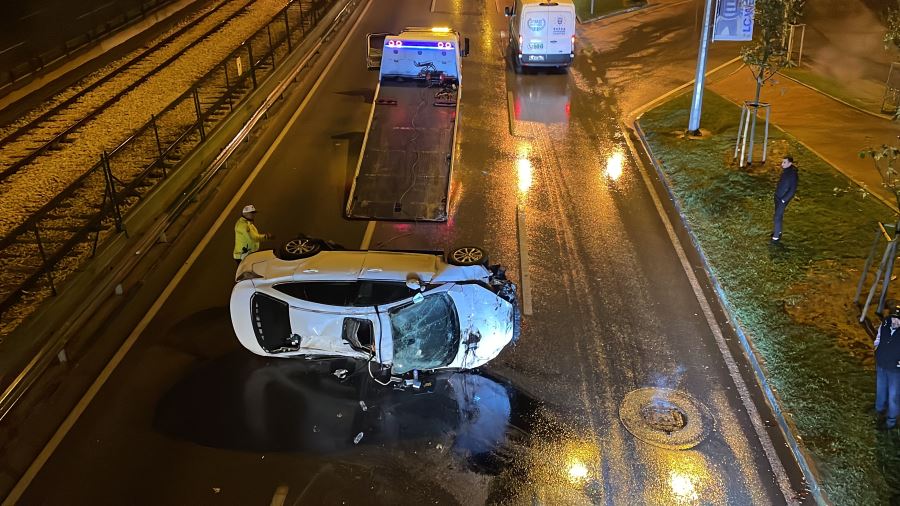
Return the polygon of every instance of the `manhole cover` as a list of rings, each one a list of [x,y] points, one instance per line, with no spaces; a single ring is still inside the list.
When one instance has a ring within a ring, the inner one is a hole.
[[[704,439],[712,422],[707,408],[683,391],[659,388],[643,388],[628,393],[621,404],[619,414],[623,425],[637,438],[652,445],[672,449],[687,449],[695,446]]]

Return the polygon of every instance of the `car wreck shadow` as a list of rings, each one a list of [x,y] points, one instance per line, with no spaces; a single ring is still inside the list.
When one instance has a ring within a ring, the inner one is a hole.
[[[370,377],[365,362],[346,358],[314,359],[266,359],[238,351],[205,363],[193,370],[166,393],[157,406],[154,418],[154,429],[173,438],[215,448],[260,452],[300,452],[323,455],[353,456],[367,450],[370,456],[374,452],[416,451],[425,447],[455,454],[473,471],[496,474],[508,467],[527,446],[534,427],[540,426],[542,439],[547,436],[548,418],[542,404],[504,380],[477,372],[443,373],[427,378],[422,388],[377,385]]]

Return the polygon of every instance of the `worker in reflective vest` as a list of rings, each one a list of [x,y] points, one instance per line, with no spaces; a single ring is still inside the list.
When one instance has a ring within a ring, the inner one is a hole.
[[[272,235],[259,232],[254,223],[254,219],[257,209],[251,204],[243,208],[241,217],[237,221],[234,228],[235,234],[235,244],[233,253],[233,257],[238,264],[248,255],[260,249],[260,241],[263,239],[270,239]]]

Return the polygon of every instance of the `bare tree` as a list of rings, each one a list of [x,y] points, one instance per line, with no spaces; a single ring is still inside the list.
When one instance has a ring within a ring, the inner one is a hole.
[[[752,45],[742,48],[741,55],[744,62],[750,69],[756,81],[756,89],[754,102],[757,106],[752,116],[750,135],[750,147],[747,161],[752,162],[753,149],[758,106],[763,84],[773,77],[776,73],[788,65],[789,61],[788,55],[785,45],[785,37],[789,24],[799,20],[805,0],[756,0],[755,4],[754,29],[757,35]]]

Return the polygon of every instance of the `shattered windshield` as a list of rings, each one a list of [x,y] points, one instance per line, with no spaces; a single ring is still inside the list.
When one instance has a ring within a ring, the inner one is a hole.
[[[390,318],[393,335],[394,354],[393,359],[393,373],[401,374],[416,369],[426,370],[448,365],[455,358],[459,345],[459,326],[454,304],[447,293],[426,295],[421,302],[401,306],[390,311]]]

